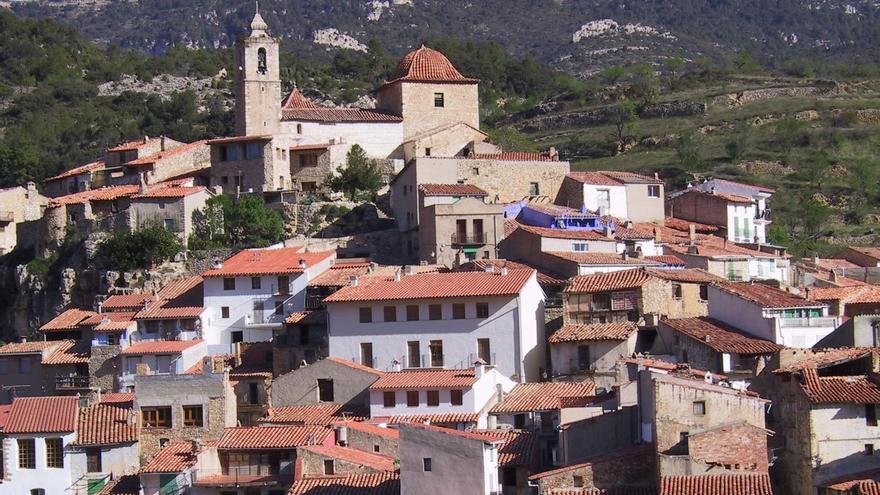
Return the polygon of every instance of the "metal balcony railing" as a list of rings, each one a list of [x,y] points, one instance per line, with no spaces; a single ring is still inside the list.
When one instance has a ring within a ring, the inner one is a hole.
[[[761,220],[765,221],[770,220],[770,209],[766,209],[762,210],[756,210],[755,219],[756,220]]]
[[[55,389],[78,389],[89,388],[89,376],[75,375],[69,375],[67,376],[60,376],[56,377]]]
[[[477,233],[454,233],[451,237],[451,243],[453,246],[472,245],[481,245],[486,244],[487,233],[475,232]]]

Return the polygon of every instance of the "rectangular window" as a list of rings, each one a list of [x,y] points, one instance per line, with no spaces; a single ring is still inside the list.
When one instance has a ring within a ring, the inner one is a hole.
[[[429,348],[432,367],[443,367],[443,346],[441,340],[431,340],[429,344]]]
[[[572,482],[572,486],[578,488],[584,487],[584,480],[583,476],[575,475],[573,475]]]
[[[279,300],[275,302],[275,306],[274,311],[275,315],[283,315],[284,313],[284,302],[283,300]]]
[[[360,352],[361,364],[368,366],[374,367],[373,348],[371,343],[360,343]]]
[[[407,321],[419,321],[419,305],[407,305],[406,308]]]
[[[360,307],[359,310],[359,319],[360,323],[368,323],[372,322],[372,307]]]
[[[290,291],[290,277],[286,275],[277,277],[278,289],[278,294],[283,295],[289,295]]]
[[[672,297],[675,299],[681,299],[682,297],[682,287],[680,283],[677,283],[673,282],[672,285]]]
[[[451,405],[457,406],[461,406],[463,403],[463,390],[450,390],[450,399]]]
[[[235,282],[235,278],[228,277],[223,279],[223,288],[228,291],[231,290],[235,290],[236,285]]]
[[[232,331],[231,334],[231,343],[236,343],[243,342],[243,331]]]
[[[478,338],[477,341],[478,358],[484,362],[488,364],[492,364],[491,353],[491,346],[489,338]]]
[[[151,408],[143,408],[142,413],[143,427],[148,428],[169,428],[172,426],[171,411],[171,407],[153,407]]]
[[[868,456],[873,456],[874,454],[874,445],[872,444],[865,444],[864,447],[864,454]]]
[[[407,341],[408,365],[409,368],[419,368],[421,363],[420,362],[420,341]]]
[[[430,304],[429,307],[429,320],[442,320],[442,305],[438,304]]]
[[[866,416],[866,426],[878,426],[877,415],[877,404],[865,404]]]
[[[87,468],[87,472],[92,473],[98,473],[102,472],[102,461],[101,450],[98,446],[93,448],[86,448]]]
[[[36,469],[35,458],[35,439],[18,439],[17,443],[18,447],[18,464],[20,469]]]
[[[428,390],[427,393],[427,406],[434,407],[439,406],[440,399],[439,398],[439,390]]]
[[[19,374],[29,374],[31,371],[31,357],[21,357],[19,360]]]
[[[430,458],[423,458],[423,471],[426,472],[431,472],[432,470],[432,459]]]
[[[649,197],[658,198],[660,197],[660,186],[658,185],[649,185],[648,188],[648,195]]]
[[[489,318],[489,304],[486,302],[477,302],[476,305],[476,318]]]
[[[585,371],[590,369],[591,365],[590,346],[588,345],[578,345],[577,348],[578,363],[578,367],[577,371]]]
[[[705,401],[694,401],[693,404],[693,414],[698,415],[705,415],[706,413],[706,406]]]
[[[333,379],[325,378],[327,379],[321,379],[317,379],[318,397],[319,402],[334,402],[334,386]]]
[[[464,303],[454,303],[452,306],[453,319],[466,319],[465,305]]]
[[[383,317],[385,322],[396,322],[397,320],[396,306],[383,306]]]
[[[734,240],[739,242],[741,235],[739,219],[738,217],[734,217]]]
[[[708,299],[708,285],[700,285],[699,294],[699,299],[703,301],[707,301]]]
[[[406,393],[407,407],[419,407],[419,391],[407,391]]]
[[[50,468],[63,468],[63,442],[61,438],[45,438],[46,454],[46,465]]]
[[[334,459],[325,459],[323,462],[323,470],[325,475],[334,475],[335,473],[335,466]]]
[[[252,289],[261,289],[261,282],[262,278],[260,277],[252,277]]]
[[[396,392],[392,391],[387,391],[383,393],[383,406],[387,408],[392,408],[396,406]]]
[[[245,151],[245,159],[249,160],[261,158],[263,153],[263,147],[261,142],[250,142],[246,144]]]
[[[540,190],[539,183],[533,182],[529,184],[529,195],[532,196],[536,196],[540,194]]]
[[[185,427],[203,427],[203,409],[201,405],[195,405],[193,406],[183,406],[184,424]]]
[[[445,106],[444,93],[436,92],[438,93],[434,93],[434,106],[437,107],[441,108]]]
[[[588,244],[584,242],[574,242],[576,243],[572,243],[572,250],[575,252],[584,252],[588,251]]]

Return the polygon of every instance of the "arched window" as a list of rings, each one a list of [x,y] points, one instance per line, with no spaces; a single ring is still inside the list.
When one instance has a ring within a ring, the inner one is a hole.
[[[265,74],[267,71],[267,56],[265,48],[258,48],[258,60],[257,71],[261,74]]]

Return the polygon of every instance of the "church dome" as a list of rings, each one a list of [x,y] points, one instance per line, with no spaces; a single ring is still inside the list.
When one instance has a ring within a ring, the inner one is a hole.
[[[428,82],[474,83],[479,80],[463,76],[453,65],[446,56],[436,50],[422,46],[406,54],[400,62],[388,83],[399,81]]]
[[[267,35],[268,25],[264,20],[257,9],[253,18],[250,24],[251,36],[263,36]]]

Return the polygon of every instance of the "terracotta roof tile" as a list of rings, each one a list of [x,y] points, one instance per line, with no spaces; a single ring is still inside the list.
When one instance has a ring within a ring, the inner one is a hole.
[[[419,190],[426,196],[487,196],[486,191],[472,184],[419,184]]]
[[[668,269],[646,268],[645,272],[650,275],[661,279],[678,282],[687,283],[724,283],[726,280],[701,269]]]
[[[206,191],[206,188],[201,186],[193,186],[189,187],[183,186],[177,187],[163,187],[151,188],[143,193],[139,193],[130,197],[133,199],[169,199],[180,198]]]
[[[328,357],[324,359],[364,372],[365,372],[379,376],[385,375],[383,371],[344,359],[335,357]]]
[[[102,310],[131,309],[135,311],[142,309],[145,302],[149,303],[158,299],[152,294],[138,293],[136,294],[118,294],[112,295],[106,299],[101,304]]]
[[[504,444],[499,447],[498,460],[499,467],[512,466],[524,466],[531,467],[536,466],[539,462],[540,451],[537,433],[529,431],[519,430],[496,430],[471,430],[475,433],[481,434],[496,438],[504,441]]]
[[[671,229],[677,230],[687,235],[690,225],[694,225],[696,233],[709,234],[716,232],[721,229],[717,226],[679,219],[672,217],[666,217],[664,220],[664,226]]]
[[[368,452],[348,447],[344,447],[335,445],[330,446],[320,445],[309,445],[298,447],[304,450],[319,455],[323,457],[337,459],[375,470],[392,472],[396,470],[395,462],[395,458],[377,453]]]
[[[294,88],[288,95],[282,103],[282,109],[288,110],[297,109],[310,109],[321,108],[321,107],[304,96],[298,89]]]
[[[160,300],[173,300],[187,293],[203,284],[203,278],[198,275],[194,276],[179,278],[173,280],[164,285],[157,295]]]
[[[821,487],[840,492],[849,492],[854,489],[853,495],[872,495],[880,493],[880,469],[871,469],[871,470],[848,474],[822,483]]]
[[[854,403],[861,404],[880,403],[880,380],[876,375],[846,376],[818,376],[815,368],[805,368],[803,372],[803,379],[800,386],[810,402],[823,404],[832,403]]]
[[[269,134],[264,135],[257,135],[235,136],[226,137],[211,139],[206,142],[210,145],[232,143],[242,142],[263,141],[270,141],[273,139],[273,135]]]
[[[88,318],[96,314],[95,312],[72,308],[66,310],[39,328],[40,332],[65,331],[79,329],[82,322]]]
[[[62,179],[89,172],[102,169],[106,166],[104,160],[99,160],[72,168],[62,172],[54,176],[44,179],[44,182],[47,182]]]
[[[492,444],[503,444],[505,440],[496,436],[472,431],[464,431],[456,429],[430,425],[426,424],[411,423],[400,426],[402,434],[408,429],[417,429],[426,431],[430,431],[456,437],[480,441]]]
[[[223,262],[221,267],[207,270],[202,277],[247,276],[302,273],[305,269],[300,266],[300,260],[304,261],[306,268],[321,262],[334,255],[335,251],[304,253],[300,247],[289,247],[273,249],[251,249],[240,251]]]
[[[183,144],[161,151],[127,162],[124,166],[134,167],[153,164],[163,159],[166,159],[195,149],[201,146],[207,146],[207,140],[201,140],[190,143]]]
[[[607,487],[599,488],[595,487],[585,488],[564,488],[554,489],[548,492],[547,495],[657,495],[657,490],[653,487],[621,486],[616,487]]]
[[[614,322],[610,323],[578,324],[564,325],[552,334],[548,339],[548,343],[555,344],[569,342],[578,342],[596,340],[625,340],[637,330],[637,324],[630,322]]]
[[[646,443],[638,445],[621,448],[613,451],[591,456],[578,463],[564,466],[535,474],[529,476],[529,480],[537,480],[558,475],[588,466],[621,459],[633,458],[633,463],[639,462],[641,459],[653,457],[653,444]]]
[[[259,426],[226,428],[218,444],[218,449],[229,450],[270,449],[286,449],[309,445],[322,444],[328,436],[333,434],[331,429],[316,425],[305,425],[301,426]]]
[[[179,353],[204,341],[200,339],[185,341],[143,341],[135,342],[125,349],[121,351],[120,355],[133,356],[155,354]]]
[[[574,180],[587,184],[602,185],[621,185],[629,183],[634,184],[663,184],[662,180],[647,176],[629,172],[615,171],[595,171],[591,172],[572,172],[567,175]]]
[[[660,480],[660,495],[773,495],[769,474],[763,473],[737,473],[735,474],[719,474],[684,476],[663,476]]]
[[[11,410],[12,404],[7,404],[5,405],[0,405],[0,431],[1,433],[4,429],[8,420],[9,414]]]
[[[141,488],[139,475],[135,474],[131,474],[129,475],[123,475],[116,479],[108,481],[106,485],[96,494],[98,495],[141,495]]]
[[[775,309],[809,307],[824,306],[824,305],[804,299],[798,296],[770,286],[758,283],[742,282],[737,283],[727,283],[716,286],[726,292],[752,302],[766,309]]]
[[[342,122],[385,122],[394,123],[401,122],[404,120],[399,116],[373,109],[353,108],[342,107],[330,108],[318,107],[316,108],[292,109],[282,109],[282,119],[286,121]]]
[[[193,451],[193,446],[192,442],[184,441],[171,441],[149,458],[141,469],[140,473],[180,473],[196,464],[197,458]]]
[[[561,275],[536,267],[524,263],[503,259],[478,259],[462,264],[455,271],[486,271],[486,267],[492,267],[495,272],[506,266],[510,270],[524,270],[533,269],[537,271],[537,280],[540,285],[562,286],[568,278]]]
[[[862,358],[868,356],[873,353],[877,353],[880,349],[876,348],[836,348],[817,352],[784,367],[779,368],[773,371],[775,373],[789,373],[803,370],[809,368],[814,368],[818,369],[828,367]]]
[[[287,495],[400,495],[400,482],[398,473],[383,473],[370,474],[351,474],[339,476],[307,477],[294,483]]]
[[[696,377],[704,378],[708,372],[691,367],[685,363],[674,363],[653,358],[643,357],[621,359],[620,362],[639,365],[649,369],[653,369],[665,371],[680,371]],[[719,380],[727,379],[726,375],[712,373],[712,376]]]
[[[658,266],[660,263],[643,258],[628,257],[626,258],[619,254],[611,253],[596,253],[574,252],[547,252],[544,254],[583,265],[618,265],[622,266],[631,265]]]
[[[137,193],[139,189],[139,185],[119,185],[83,191],[51,199],[49,203],[49,207],[56,207],[74,204],[80,204],[92,201],[109,201],[130,196]]]
[[[334,263],[330,268],[309,281],[309,286],[324,287],[340,287],[350,285],[350,276],[363,276],[369,271],[369,263],[357,263],[353,264],[343,263]]]
[[[606,237],[603,233],[593,230],[578,230],[555,228],[538,227],[521,223],[515,220],[511,220],[516,224],[517,228],[526,232],[543,237],[558,239],[586,240],[603,241],[611,243],[615,242],[614,239]]]
[[[472,153],[466,156],[468,159],[483,160],[517,161],[536,161],[540,162],[559,161],[557,157],[552,156],[548,153],[536,152],[528,152],[506,151],[507,152],[493,153]]]
[[[716,182],[728,183],[740,186],[744,186],[755,189],[761,192],[772,193],[776,193],[775,189],[764,186],[748,183],[715,177],[711,178]]]
[[[109,152],[128,151],[135,150],[146,144],[150,140],[147,138],[141,138],[143,139],[134,140],[122,143],[114,147],[108,149]]]
[[[330,426],[340,421],[362,421],[368,417],[368,412],[340,404],[332,403],[322,403],[313,405],[293,406],[282,406],[270,408],[266,417],[262,418],[259,422],[275,424]]]
[[[64,397],[50,396],[48,397],[19,397],[14,399],[3,431],[7,434],[20,433],[41,433],[74,432],[76,427],[78,408],[78,397]]]
[[[138,312],[134,319],[143,320],[181,319],[194,319],[199,317],[207,309],[204,307],[177,307],[167,306],[163,303]]]
[[[575,181],[587,184],[613,186],[621,186],[622,184],[618,181],[600,172],[570,172],[567,176]]]
[[[46,365],[88,364],[91,356],[91,342],[83,340],[79,341],[67,340],[48,356],[42,359],[41,364]]]
[[[62,341],[30,341],[32,342],[11,343],[1,346],[0,347],[0,354],[36,354],[41,353],[48,349],[61,345]]]
[[[654,229],[647,229],[642,226],[638,225],[630,227],[622,227],[620,223],[614,232],[615,239],[624,241],[629,240],[649,240],[655,238],[655,234]]]
[[[134,397],[134,393],[105,393],[101,395],[100,403],[105,404],[124,405],[133,403]]]
[[[653,278],[645,270],[639,269],[631,269],[573,277],[564,291],[570,293],[592,293],[634,289],[642,287],[646,283]]]
[[[739,204],[750,204],[755,203],[753,199],[748,197],[732,194],[717,192],[711,192],[699,190],[699,189],[692,188],[683,192],[681,195],[690,194],[705,196],[718,199],[727,202]]]
[[[96,313],[81,322],[83,326],[99,326],[103,323],[112,322],[131,322],[136,312],[126,311],[106,311],[108,312]]]
[[[324,301],[329,303],[336,302],[375,301],[417,299],[430,299],[454,297],[473,297],[512,296],[518,294],[533,275],[534,270],[510,270],[507,274],[480,272],[464,272],[432,273],[403,276],[400,281],[388,280],[378,280],[353,286],[346,286],[329,296]]]
[[[80,410],[78,420],[75,444],[80,446],[101,445],[110,445],[126,443],[133,443],[138,441],[137,427],[133,411],[129,408],[104,403],[100,403]]]
[[[479,413],[439,413],[435,414],[424,414],[398,415],[387,417],[373,417],[370,421],[376,423],[384,423],[390,425],[394,425],[424,423],[454,425],[472,423],[477,423],[479,418]]]
[[[560,408],[560,399],[571,397],[592,397],[596,395],[596,387],[594,382],[543,382],[539,383],[521,383],[516,385],[511,392],[504,396],[502,400],[492,407],[491,413],[515,413],[537,411],[555,410]]]
[[[461,388],[470,388],[477,380],[473,369],[462,370],[446,369],[413,369],[396,372],[386,372],[375,382],[370,386],[370,390],[400,390],[416,388],[440,388],[444,389]]]
[[[674,255],[655,255],[653,256],[645,256],[646,259],[664,264],[665,265],[676,266],[680,266],[684,267],[686,264],[682,259]]]
[[[397,429],[385,427],[366,422],[354,421],[341,421],[333,424],[333,426],[339,427],[343,426],[349,429],[392,439],[399,439],[399,432]]]
[[[777,352],[785,347],[772,342],[750,336],[737,329],[722,322],[706,317],[697,318],[667,319],[660,322],[660,326],[666,326],[720,353],[726,353],[750,355],[757,354],[767,354]]]
[[[286,317],[284,321],[285,324],[326,324],[326,312],[323,310],[305,310],[303,311],[297,311],[293,312]]]
[[[392,76],[385,84],[389,84],[400,81],[417,82],[434,82],[453,83],[476,84],[478,80],[464,77],[453,65],[444,54],[436,50],[423,46],[407,53],[398,64]]]

